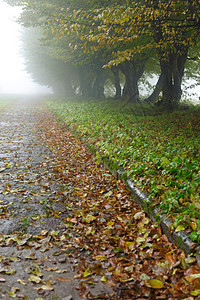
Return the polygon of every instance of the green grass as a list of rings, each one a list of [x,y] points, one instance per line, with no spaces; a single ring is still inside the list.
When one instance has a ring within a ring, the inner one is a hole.
[[[184,224],[187,228],[192,221],[196,222],[200,215],[200,199],[199,195],[200,177],[200,107],[194,107],[186,111],[180,111],[169,114],[162,114],[154,111],[151,107],[145,106],[136,106],[131,104],[113,100],[97,101],[70,101],[55,99],[46,101],[48,108],[53,112],[79,135],[86,138],[87,142],[97,148],[102,155],[108,157],[113,162],[126,170],[129,177],[136,182],[138,186],[148,191],[152,200],[152,205],[158,205],[166,213],[175,216],[175,227]]]
[[[17,101],[15,100],[19,98],[15,95],[1,94],[0,95],[0,111],[4,110],[5,109],[11,105],[14,101]]]

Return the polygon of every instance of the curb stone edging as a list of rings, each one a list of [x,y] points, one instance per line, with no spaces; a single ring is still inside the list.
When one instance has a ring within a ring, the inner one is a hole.
[[[200,266],[200,246],[197,246],[197,244],[191,241],[188,234],[184,231],[174,232],[176,231],[171,231],[170,228],[172,224],[173,223],[171,219],[164,214],[165,213],[160,212],[158,208],[150,209],[150,205],[151,201],[149,201],[147,193],[139,188],[129,179],[124,180],[123,175],[127,173],[125,171],[117,170],[117,177],[125,182],[127,188],[130,192],[136,203],[139,204],[153,221],[154,222],[159,222],[163,233],[168,237],[169,241],[176,245],[180,248],[183,249],[186,254],[188,254],[195,253],[198,265]]]
[[[150,206],[151,201],[149,200],[147,192],[140,189],[132,180],[128,178],[126,171],[124,169],[120,169],[116,164],[110,161],[108,157],[104,157],[96,147],[90,144],[89,144],[86,138],[77,133],[77,130],[72,129],[70,125],[66,125],[63,120],[58,120],[65,124],[66,127],[77,139],[87,147],[90,152],[94,154],[98,153],[103,164],[116,178],[120,179],[124,182],[132,197],[135,202],[143,208],[143,209],[152,220],[154,222],[159,222],[163,233],[167,236],[170,242],[177,245],[177,247],[182,249],[187,254],[191,254],[193,253],[196,257],[197,262],[200,268],[200,245],[196,244],[197,243],[192,242],[188,234],[183,231],[176,232],[170,230],[170,225],[173,223],[171,219],[163,213],[157,208],[151,209]]]

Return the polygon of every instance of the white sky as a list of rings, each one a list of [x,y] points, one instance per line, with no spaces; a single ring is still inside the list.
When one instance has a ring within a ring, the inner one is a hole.
[[[23,59],[20,54],[20,25],[14,21],[20,12],[20,7],[11,7],[1,0],[0,1],[0,93],[13,93],[26,94],[41,93],[50,92],[50,90],[37,84],[33,82],[29,75],[24,71],[24,64]]]

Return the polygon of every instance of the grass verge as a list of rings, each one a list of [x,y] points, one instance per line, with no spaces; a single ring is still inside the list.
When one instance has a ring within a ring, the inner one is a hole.
[[[200,140],[200,108],[196,106],[186,111],[180,111],[169,114],[159,114],[150,107],[140,106],[113,100],[95,101],[78,101],[73,98],[70,102],[65,99],[56,99],[52,100],[47,100],[46,103],[50,110],[69,127],[76,131],[78,135],[86,138],[88,143],[99,149],[99,152],[104,156],[108,157],[112,162],[125,169],[129,177],[140,187],[148,192],[152,201],[152,206],[159,206],[165,214],[170,214],[174,221],[174,228],[176,231],[183,230],[198,231],[198,219],[200,219],[200,199],[199,195],[200,177],[200,152],[199,148]]]
[[[7,108],[13,103],[14,103],[14,100],[15,102],[17,98],[18,100],[17,95],[1,94],[0,95],[0,112],[4,111]]]

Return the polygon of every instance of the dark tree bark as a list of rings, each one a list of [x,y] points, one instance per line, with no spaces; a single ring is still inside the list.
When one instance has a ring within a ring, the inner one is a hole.
[[[157,101],[162,89],[162,74],[161,74],[154,89],[152,93],[149,97],[144,100],[144,101],[148,103],[152,103],[152,104],[156,102]]]
[[[128,97],[128,90],[126,80],[125,82],[122,93],[122,98],[125,99]]]
[[[125,94],[127,99],[132,102],[136,102],[139,101],[139,95],[138,82],[144,72],[145,68],[143,63],[137,63],[134,61],[127,61],[127,60],[120,64],[119,66],[122,72],[124,73],[126,81],[125,86],[123,93],[123,97]]]
[[[103,99],[105,98],[104,91],[104,86],[106,77],[104,75],[103,77],[103,72],[101,71],[100,70],[97,74],[95,79],[93,83],[92,90],[93,97],[96,99]]]
[[[79,72],[80,92],[80,94],[84,97],[88,98],[101,99],[105,98],[104,91],[104,87],[106,79],[106,75],[104,70],[102,69],[102,65],[97,63],[95,64],[90,64],[80,67]]]
[[[79,76],[80,88],[80,92],[81,96],[88,98],[92,97],[92,84],[94,76],[94,74],[89,67],[87,68],[84,66],[79,69]]]
[[[187,47],[180,49],[178,45],[177,45],[176,49],[169,50],[168,49],[169,53],[165,53],[164,50],[158,50],[158,54],[160,58],[160,64],[162,80],[162,96],[161,101],[158,102],[163,109],[171,111],[175,109],[178,105],[179,101],[180,101],[182,92],[181,87],[182,80],[184,73],[184,69],[187,58],[188,51]],[[157,24],[153,22],[152,24],[154,28],[154,41],[158,44],[164,39],[161,24],[157,22]],[[154,8],[157,9],[159,2],[158,0],[154,0],[153,3]],[[167,58],[166,55],[167,54]]]
[[[176,109],[178,105],[181,98],[182,92],[181,86],[182,80],[184,73],[184,69],[187,58],[187,50],[186,50],[181,54],[171,54],[168,61],[166,61],[161,59],[160,62],[162,78],[162,96],[161,103],[163,107],[167,110],[172,110]]]
[[[121,99],[122,95],[121,85],[120,84],[119,69],[118,67],[112,67],[111,70],[114,76],[115,90],[116,90],[114,98],[117,99]]]

